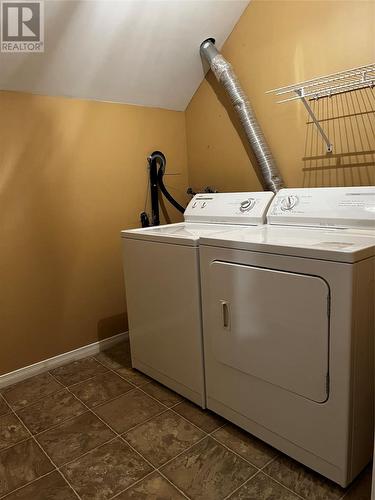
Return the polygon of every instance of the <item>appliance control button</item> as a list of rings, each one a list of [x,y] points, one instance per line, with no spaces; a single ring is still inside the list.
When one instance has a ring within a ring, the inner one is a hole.
[[[192,206],[192,208],[195,208],[197,204],[197,202],[194,202]]]
[[[298,203],[298,197],[295,195],[289,195],[287,196],[281,200],[281,204],[280,207],[282,211],[287,211],[293,209]]]
[[[206,206],[206,202],[203,202],[201,206],[201,208],[204,208]]]
[[[255,199],[253,198],[248,198],[250,199],[243,200],[240,204],[240,210],[241,212],[245,212],[249,211],[254,207],[255,203]]]

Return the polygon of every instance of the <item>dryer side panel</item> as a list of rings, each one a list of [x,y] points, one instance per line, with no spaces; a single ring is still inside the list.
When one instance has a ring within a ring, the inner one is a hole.
[[[327,283],[319,277],[236,264],[230,262],[214,261],[210,266],[208,321],[211,334],[211,349],[217,361],[254,377],[258,378],[316,402],[324,402],[328,396],[327,380],[329,353],[329,289]]]
[[[353,325],[353,352],[354,350],[352,373],[353,373],[352,432],[351,436],[352,456],[351,464],[353,476],[357,475],[370,460],[372,450],[374,429],[374,347],[375,325],[375,258],[362,261],[355,265],[355,293],[353,299],[354,304]],[[343,372],[343,376],[347,375]]]

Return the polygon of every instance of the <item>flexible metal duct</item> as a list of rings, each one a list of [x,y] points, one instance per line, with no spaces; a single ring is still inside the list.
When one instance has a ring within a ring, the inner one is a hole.
[[[234,109],[237,113],[251,147],[257,159],[263,180],[264,188],[271,191],[276,192],[284,186],[283,180],[278,168],[266,142],[265,138],[256,118],[249,101],[236,76],[232,67],[218,51],[214,44],[214,39],[207,39],[201,45],[200,50],[201,54],[208,62],[216,78],[223,86],[230,99]]]

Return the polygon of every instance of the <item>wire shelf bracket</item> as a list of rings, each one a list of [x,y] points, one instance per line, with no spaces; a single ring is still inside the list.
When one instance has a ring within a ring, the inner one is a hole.
[[[303,104],[325,142],[328,154],[333,152],[333,145],[321,125],[308,101],[316,101],[322,98],[331,97],[345,92],[349,92],[365,88],[374,88],[375,84],[375,63],[367,65],[313,79],[287,86],[274,89],[267,92],[279,96],[286,96],[277,103],[284,103],[296,100],[301,100]]]

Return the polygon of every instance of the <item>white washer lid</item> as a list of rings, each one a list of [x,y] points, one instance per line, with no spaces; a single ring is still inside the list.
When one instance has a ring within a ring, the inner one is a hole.
[[[125,238],[141,239],[166,243],[174,243],[194,246],[198,244],[200,237],[218,232],[231,230],[242,225],[256,225],[265,223],[267,210],[274,195],[272,192],[239,192],[235,193],[205,193],[195,195],[186,209],[184,215],[185,223],[180,223],[122,231],[121,236]]]
[[[375,255],[375,234],[373,230],[318,228],[304,228],[293,226],[280,226],[265,225],[256,227],[248,227],[227,232],[223,234],[214,234],[200,239],[200,245],[205,245],[228,248],[302,257],[352,263]]]
[[[197,246],[201,237],[234,230],[240,227],[236,225],[224,224],[218,224],[192,223],[184,222],[182,223],[171,224],[130,230],[121,231],[121,237],[148,241],[167,243],[188,245],[193,246]]]

